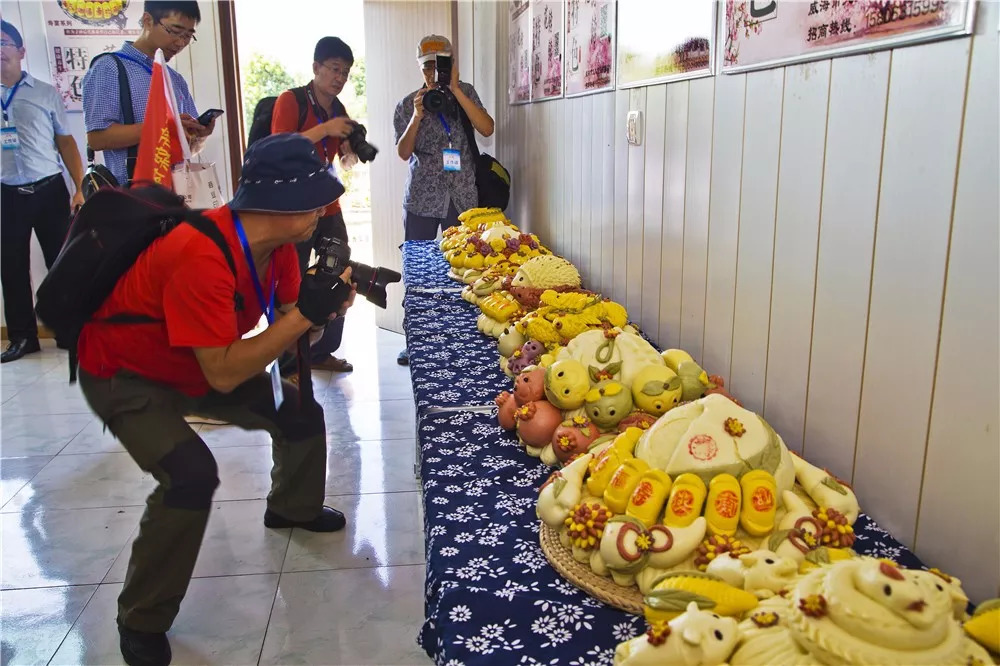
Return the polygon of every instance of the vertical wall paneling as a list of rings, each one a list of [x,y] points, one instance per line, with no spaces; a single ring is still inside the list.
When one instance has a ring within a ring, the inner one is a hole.
[[[442,2],[422,3],[402,3],[383,0],[364,0],[365,39],[368,46],[366,60],[368,87],[369,135],[373,136],[392,137],[394,133],[392,121],[401,90],[414,90],[420,85],[414,78],[411,49],[378,49],[379,44],[416,44],[426,33],[451,34],[450,4]],[[403,240],[403,228],[400,222],[402,194],[407,174],[407,164],[388,151],[370,164],[373,252],[375,264],[399,270],[401,263],[399,247]],[[389,309],[376,311],[376,321],[379,326],[396,331],[402,331],[402,286],[397,284],[389,286]]]
[[[777,187],[779,159],[784,69],[775,69],[747,74],[747,85],[744,143],[733,333],[731,387],[749,409],[760,411],[763,403],[766,370]]]
[[[883,134],[891,52],[833,60],[832,64],[818,258],[816,276],[814,316],[803,451],[809,460],[845,479],[852,479],[869,301],[871,271],[882,154]]]
[[[624,304],[626,294],[625,285],[627,280],[626,265],[628,213],[628,194],[629,148],[625,135],[625,120],[629,108],[630,90],[619,90],[614,93],[615,97],[615,112],[612,133],[615,157],[614,182],[614,233],[609,246],[613,250],[614,259],[612,267],[612,288],[610,296],[617,302]]]
[[[625,283],[625,304],[632,320],[639,323],[644,319],[641,305],[642,283],[643,220],[644,156],[647,143],[644,136],[643,141],[637,146],[628,146],[627,217]],[[629,109],[638,111],[645,116],[646,88],[629,89]]]
[[[662,211],[663,231],[661,240],[660,297],[658,324],[659,335],[658,342],[665,348],[679,347],[683,278],[683,251],[685,231],[684,219],[685,211],[688,107],[689,103],[689,82],[685,81],[668,86],[666,129],[667,141],[662,185],[663,191]]]
[[[780,167],[774,239],[774,268],[771,289],[771,312],[765,387],[764,416],[792,450],[801,451],[803,435],[812,321],[820,206],[822,188],[830,74],[830,60],[787,67],[785,77]]]
[[[959,140],[971,40],[955,40],[894,51],[890,77],[881,185],[866,355],[863,379],[854,485],[863,505],[873,507],[876,516],[903,544],[913,544],[936,356]],[[885,483],[885,470],[892,469],[893,484]],[[935,90],[934,104],[927,103],[927,90]]]
[[[573,261],[577,266],[581,266],[582,224],[582,202],[584,195],[583,186],[582,165],[584,157],[583,137],[584,139],[583,105],[584,99],[578,98],[571,101],[572,115],[572,145],[570,170],[571,188],[571,207],[566,210],[571,211],[570,220],[570,255]]]
[[[663,340],[662,332],[657,331],[660,308],[661,280],[661,230],[665,222],[663,215],[664,185],[664,173],[666,161],[666,144],[667,86],[663,84],[646,89],[644,153],[645,164],[642,173],[644,178],[643,191],[643,203],[642,270],[640,299],[642,306],[642,318],[639,323],[644,331],[659,343]],[[668,141],[675,141],[674,137],[669,137]]]
[[[591,174],[588,182],[592,195],[591,205],[590,248],[590,269],[585,276],[586,282],[592,290],[603,293],[602,237],[604,224],[607,220],[604,214],[604,180],[611,175],[607,167],[611,153],[605,149],[604,131],[607,109],[605,102],[607,95],[592,96],[593,102],[591,109],[590,130],[591,159],[590,164]]]
[[[705,334],[702,364],[708,371],[722,375],[731,384],[731,360],[738,237],[740,219],[739,214],[747,75],[716,76],[716,97],[713,136],[705,314]]]
[[[605,114],[601,129],[603,158],[608,164],[604,172],[603,187],[601,242],[602,272],[602,293],[606,296],[612,295],[615,280],[614,269],[614,228],[616,216],[616,187],[617,171],[615,128],[617,127],[618,117],[616,106],[617,95],[612,91],[599,96],[603,103],[602,108]]]
[[[580,245],[580,267],[588,277],[594,273],[591,260],[591,243],[592,227],[594,223],[595,189],[592,184],[592,176],[597,155],[594,149],[593,128],[593,118],[594,100],[593,96],[583,98],[582,114],[580,120],[582,131],[581,141],[582,151],[582,158],[579,166],[582,192],[581,212]]]
[[[713,126],[716,78],[707,78],[690,81],[688,111],[685,192],[682,292],[680,346],[702,363],[705,328],[706,279],[709,225],[709,209],[712,161]]]
[[[1000,166],[998,162],[998,97],[998,37],[996,27],[1000,5],[993,3],[980,16],[978,35],[973,46],[957,185],[936,377],[915,547],[928,564],[943,568],[962,579],[965,591],[973,598],[982,599],[997,596],[1000,585],[996,554],[1000,552],[1000,498],[996,483],[996,472],[1000,467],[1000,450],[998,446],[1000,391],[996,369],[1000,366],[997,331],[1000,326],[998,282],[1000,220],[996,208]],[[955,506],[965,509],[956,516]]]

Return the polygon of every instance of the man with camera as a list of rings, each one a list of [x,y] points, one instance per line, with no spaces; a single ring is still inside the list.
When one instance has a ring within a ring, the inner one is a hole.
[[[166,636],[191,579],[219,478],[213,453],[184,419],[192,414],[223,420],[245,429],[264,429],[272,435],[272,485],[263,519],[266,527],[332,532],[346,526],[344,514],[323,505],[326,477],[326,432],[322,407],[279,378],[272,362],[308,332],[314,343],[330,319],[341,319],[355,298],[350,266],[338,274],[323,263],[302,276],[294,244],[312,238],[321,215],[344,191],[308,140],[296,134],[280,134],[263,139],[248,150],[237,190],[230,204],[204,213],[219,229],[235,263],[235,276],[219,245],[191,225],[181,224],[148,247],[121,279],[79,337],[80,384],[88,403],[142,469],[152,474],[160,483],[148,499],[117,608],[122,653],[128,665],[168,665],[171,654]],[[256,336],[243,339],[265,313],[270,326]]]
[[[93,151],[103,151],[105,165],[120,186],[132,179],[152,76],[153,59],[157,50],[163,50],[165,59],[169,61],[196,40],[195,29],[201,18],[198,2],[194,0],[146,0],[141,21],[142,33],[134,42],[126,41],[120,50],[108,55],[95,56],[84,78],[82,98],[88,145]],[[181,122],[193,151],[197,152],[215,128],[215,116],[198,116],[194,101],[182,76],[168,65],[165,72],[170,76],[181,113]],[[128,124],[122,104],[130,98],[133,123]],[[120,67],[124,70],[128,91],[122,91]]]
[[[408,161],[409,173],[403,200],[403,213],[405,240],[432,240],[437,236],[438,230],[457,225],[459,213],[479,205],[474,168],[476,157],[463,128],[463,115],[467,117],[475,131],[488,138],[494,132],[494,120],[484,108],[473,86],[459,80],[459,73],[449,39],[439,35],[428,35],[418,44],[417,59],[425,84],[401,100],[395,109],[394,124],[397,153],[401,159]],[[399,355],[398,362],[404,365],[409,362],[406,350]]]
[[[274,105],[271,128],[272,133],[287,132],[298,132],[314,143],[316,149],[332,172],[334,159],[339,156],[342,168],[350,168],[360,158],[366,162],[374,158],[375,149],[364,141],[364,128],[349,118],[344,107],[337,97],[344,88],[354,63],[353,52],[347,44],[337,37],[327,36],[318,41],[314,50],[313,79],[304,89],[306,105],[302,109],[300,95],[293,90],[286,91],[279,96]],[[339,202],[334,202],[324,210],[312,237],[297,244],[300,269],[305,272],[311,252],[319,249],[320,238],[337,238],[347,245],[349,236]],[[313,368],[335,372],[350,372],[354,368],[348,361],[332,356],[342,342],[344,319],[339,318],[329,324],[323,338],[311,351],[310,361]],[[293,366],[287,357],[282,365],[286,375]],[[359,145],[360,153],[352,149],[354,145]]]

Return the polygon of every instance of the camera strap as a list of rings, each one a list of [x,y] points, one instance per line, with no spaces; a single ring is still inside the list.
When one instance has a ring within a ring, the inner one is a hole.
[[[450,126],[444,116],[440,111],[437,115],[446,134],[448,139],[449,145],[449,149],[453,147],[452,135]]]
[[[275,312],[275,293],[274,262],[272,257],[268,270],[269,292],[269,300],[265,301],[263,290],[255,265],[250,247],[244,229],[237,212],[232,210],[232,215],[235,228],[245,255],[257,298],[266,317],[269,325],[274,324]]]
[[[330,117],[322,106],[318,104],[314,95],[311,82],[305,88],[306,94],[310,104],[317,119],[320,124],[328,121]],[[328,138],[324,136],[321,141],[323,148],[323,158],[329,167],[332,162],[328,155]]]

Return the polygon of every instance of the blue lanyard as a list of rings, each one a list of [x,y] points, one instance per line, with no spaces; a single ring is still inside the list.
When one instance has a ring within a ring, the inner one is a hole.
[[[448,138],[450,148],[452,144],[451,130],[449,125],[445,119],[443,113],[439,112],[438,115],[440,121]]]
[[[269,275],[270,291],[269,298],[265,302],[262,286],[260,282],[251,251],[243,226],[236,211],[232,211],[234,225],[240,240],[248,265],[257,297],[269,324],[274,324],[275,300],[275,286],[273,257],[269,268]]]
[[[152,76],[152,67],[146,64],[145,62],[121,52],[118,52],[115,54],[122,58],[130,61],[141,66],[148,73]]]
[[[13,99],[21,84],[26,79],[26,73],[22,72],[21,77],[15,85],[11,89],[5,100],[0,100],[0,107],[2,107],[3,118],[5,122],[8,121],[8,115],[7,111],[12,103]]]

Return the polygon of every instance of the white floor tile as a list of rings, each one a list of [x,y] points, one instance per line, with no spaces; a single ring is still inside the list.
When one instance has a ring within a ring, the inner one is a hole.
[[[0,440],[0,456],[10,457],[56,455],[95,418],[92,414],[71,414],[49,415],[42,417],[19,412],[15,414],[4,412],[0,421],[0,432],[3,436]]]
[[[39,472],[48,462],[52,460],[53,456],[33,456],[18,458],[0,458],[0,508],[5,504]]]
[[[23,590],[7,590],[0,592],[0,624],[3,628],[3,639],[0,645],[0,654],[3,664],[32,665],[43,666],[48,663],[96,590],[97,585]]]
[[[393,440],[332,443],[329,447],[328,456],[326,494],[331,495],[348,495],[368,493],[386,493],[418,490],[418,484],[413,472],[415,453],[414,439]]]

